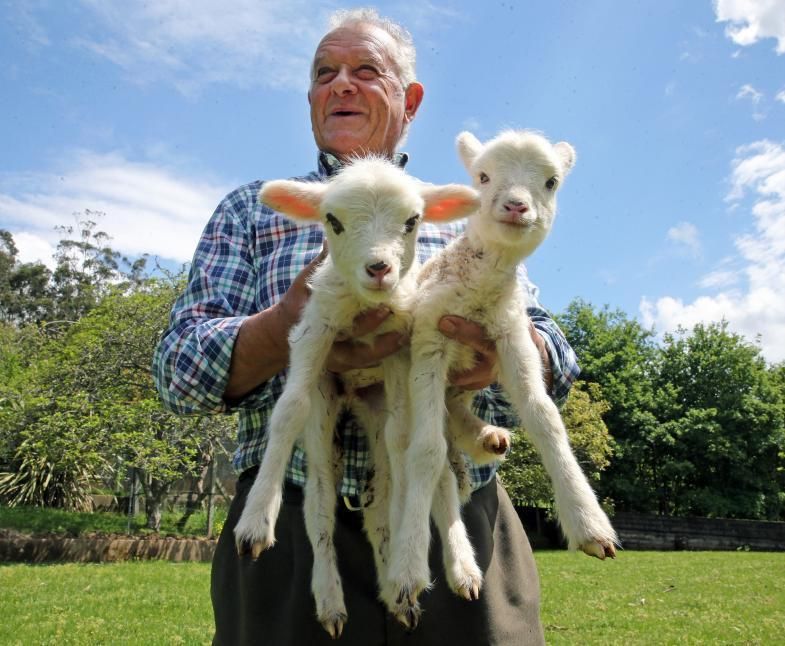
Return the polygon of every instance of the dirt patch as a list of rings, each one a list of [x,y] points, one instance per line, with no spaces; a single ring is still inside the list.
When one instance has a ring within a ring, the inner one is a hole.
[[[210,562],[217,542],[213,539],[197,538],[184,538],[156,535],[141,537],[125,535],[93,534],[74,537],[59,535],[29,535],[9,530],[0,530],[0,562],[24,562],[29,563],[60,562],[113,562],[137,559],[143,560],[194,561]]]

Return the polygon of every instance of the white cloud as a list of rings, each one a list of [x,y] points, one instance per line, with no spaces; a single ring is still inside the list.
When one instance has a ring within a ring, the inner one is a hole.
[[[25,231],[21,231],[14,234],[14,241],[18,251],[17,259],[22,263],[41,262],[52,269],[54,268],[55,264],[53,257],[55,246],[45,239],[37,235]]]
[[[776,100],[780,102],[785,103],[785,89],[781,91],[775,96]]]
[[[726,35],[739,45],[748,46],[768,37],[777,39],[776,53],[781,54],[785,53],[785,3],[781,0],[715,0],[714,7],[718,22],[728,22],[725,31]]]
[[[698,229],[692,223],[686,222],[682,222],[677,225],[669,229],[667,233],[667,238],[673,242],[693,256],[699,256],[701,252],[701,246]]]
[[[764,95],[749,84],[745,84],[740,89],[736,96],[736,100],[750,100],[753,106],[753,112],[752,116],[754,120],[760,121],[766,118],[766,112],[759,109],[759,107]]]
[[[161,82],[169,84],[185,95],[196,96],[214,83],[244,88],[255,87],[284,88],[303,91],[307,88],[311,58],[318,42],[327,27],[329,14],[337,8],[334,0],[183,0],[127,1],[121,0],[81,0],[69,7],[80,27],[69,42],[120,67],[131,82],[142,84]],[[389,8],[403,24],[422,32],[419,43],[428,42],[428,33],[462,18],[454,9],[428,1],[402,0]],[[56,40],[54,29],[50,35],[43,29],[52,0],[28,0],[8,13],[30,46],[45,46]]]
[[[680,325],[689,328],[698,322],[727,320],[731,328],[752,340],[760,336],[762,350],[769,361],[785,361],[785,238],[785,144],[763,140],[739,148],[732,163],[731,188],[726,201],[739,209],[749,209],[753,226],[749,233],[737,237],[735,241],[737,256],[733,261],[741,268],[736,271],[721,268],[703,278],[700,285],[705,289],[718,290],[713,294],[702,296],[689,303],[672,296],[664,296],[653,301],[644,297],[639,307],[644,325],[654,325],[660,331],[671,331]]]
[[[50,45],[51,41],[49,35],[36,14],[47,8],[42,0],[29,0],[24,3],[8,3],[3,7],[6,11],[4,17],[12,26],[16,34],[20,35],[28,48],[36,49]]]
[[[323,28],[330,5],[329,1],[288,0],[284,2],[269,0],[228,0],[222,3],[211,0],[161,0],[129,3],[121,0],[82,0],[82,5],[97,17],[99,28],[74,42],[123,68],[134,81],[142,83],[157,81],[172,82],[182,93],[195,94],[211,83],[225,83],[242,87],[264,86],[302,89],[306,87],[311,56]]]
[[[211,180],[188,176],[156,163],[130,161],[118,153],[104,154],[83,151],[75,154],[62,172],[6,175],[0,179],[0,226],[11,231],[20,249],[20,260],[51,262],[51,252],[61,236],[53,229],[57,226],[74,225],[74,213],[83,213],[85,209],[106,213],[98,228],[111,235],[113,248],[131,257],[146,253],[182,262],[190,259],[201,231],[213,209],[229,188]]]
[[[702,288],[706,289],[729,288],[739,283],[739,272],[731,270],[718,269],[713,271],[701,278],[698,284]]]
[[[758,91],[752,86],[748,84],[744,84],[746,85],[742,86],[736,96],[737,99],[749,98],[753,104],[758,104],[763,97],[762,93]]]

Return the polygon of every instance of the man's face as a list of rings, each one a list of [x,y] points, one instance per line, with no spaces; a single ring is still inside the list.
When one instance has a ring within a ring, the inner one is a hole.
[[[392,155],[401,137],[405,124],[413,119],[422,98],[422,86],[413,82],[405,92],[397,76],[390,53],[396,45],[386,32],[370,25],[359,25],[335,30],[326,35],[318,46],[314,59],[311,86],[308,94],[313,132],[318,148],[344,158],[353,153],[371,153]]]

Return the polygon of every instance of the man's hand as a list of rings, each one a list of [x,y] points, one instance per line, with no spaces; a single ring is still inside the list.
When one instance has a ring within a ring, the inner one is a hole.
[[[458,316],[446,315],[439,320],[439,330],[446,336],[473,349],[475,354],[475,365],[468,370],[460,372],[451,372],[448,376],[450,384],[463,390],[479,390],[497,381],[497,355],[495,343],[488,337],[483,327],[473,322]]]
[[[297,276],[279,302],[267,309],[251,316],[241,326],[233,349],[228,382],[223,395],[227,402],[234,403],[262,383],[268,380],[287,366],[289,357],[288,335],[291,328],[298,322],[310,294],[310,290],[307,283],[311,275],[328,254],[326,244],[320,252]]]
[[[370,345],[353,340],[374,332],[390,315],[390,311],[385,305],[362,313],[355,317],[351,331],[336,339],[327,360],[327,369],[332,372],[339,373],[354,369],[371,367],[379,364],[383,359],[397,351],[409,341],[408,336],[399,332],[390,332],[377,336]]]
[[[497,381],[498,375],[498,358],[497,351],[494,341],[489,338],[484,328],[478,324],[458,316],[448,315],[441,318],[439,322],[439,329],[444,335],[473,349],[475,353],[475,365],[468,370],[460,372],[451,372],[449,376],[450,383],[454,386],[466,390],[479,390]],[[552,388],[552,375],[547,347],[530,321],[529,330],[533,340],[541,356],[544,377],[549,393]]]
[[[275,315],[279,329],[276,334],[276,338],[283,341],[285,345],[284,352],[288,357],[288,334],[291,328],[299,321],[310,294],[310,289],[308,285],[308,281],[313,273],[328,255],[326,240],[319,254],[307,265],[300,271],[288,289],[277,304],[270,309]]]

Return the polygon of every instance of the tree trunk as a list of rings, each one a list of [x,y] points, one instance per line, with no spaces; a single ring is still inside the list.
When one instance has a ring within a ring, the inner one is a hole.
[[[171,483],[167,483],[162,481],[150,478],[146,474],[142,480],[145,492],[145,510],[147,518],[146,528],[156,531],[160,531],[160,527],[163,507],[166,498],[171,488]]]
[[[202,507],[202,503],[207,497],[209,492],[205,490],[205,482],[209,471],[209,467],[213,460],[212,445],[210,444],[207,450],[201,452],[200,460],[201,464],[199,475],[191,477],[191,489],[189,492],[184,512],[182,516],[177,523],[177,527],[178,531],[183,532],[188,520],[196,511]]]

